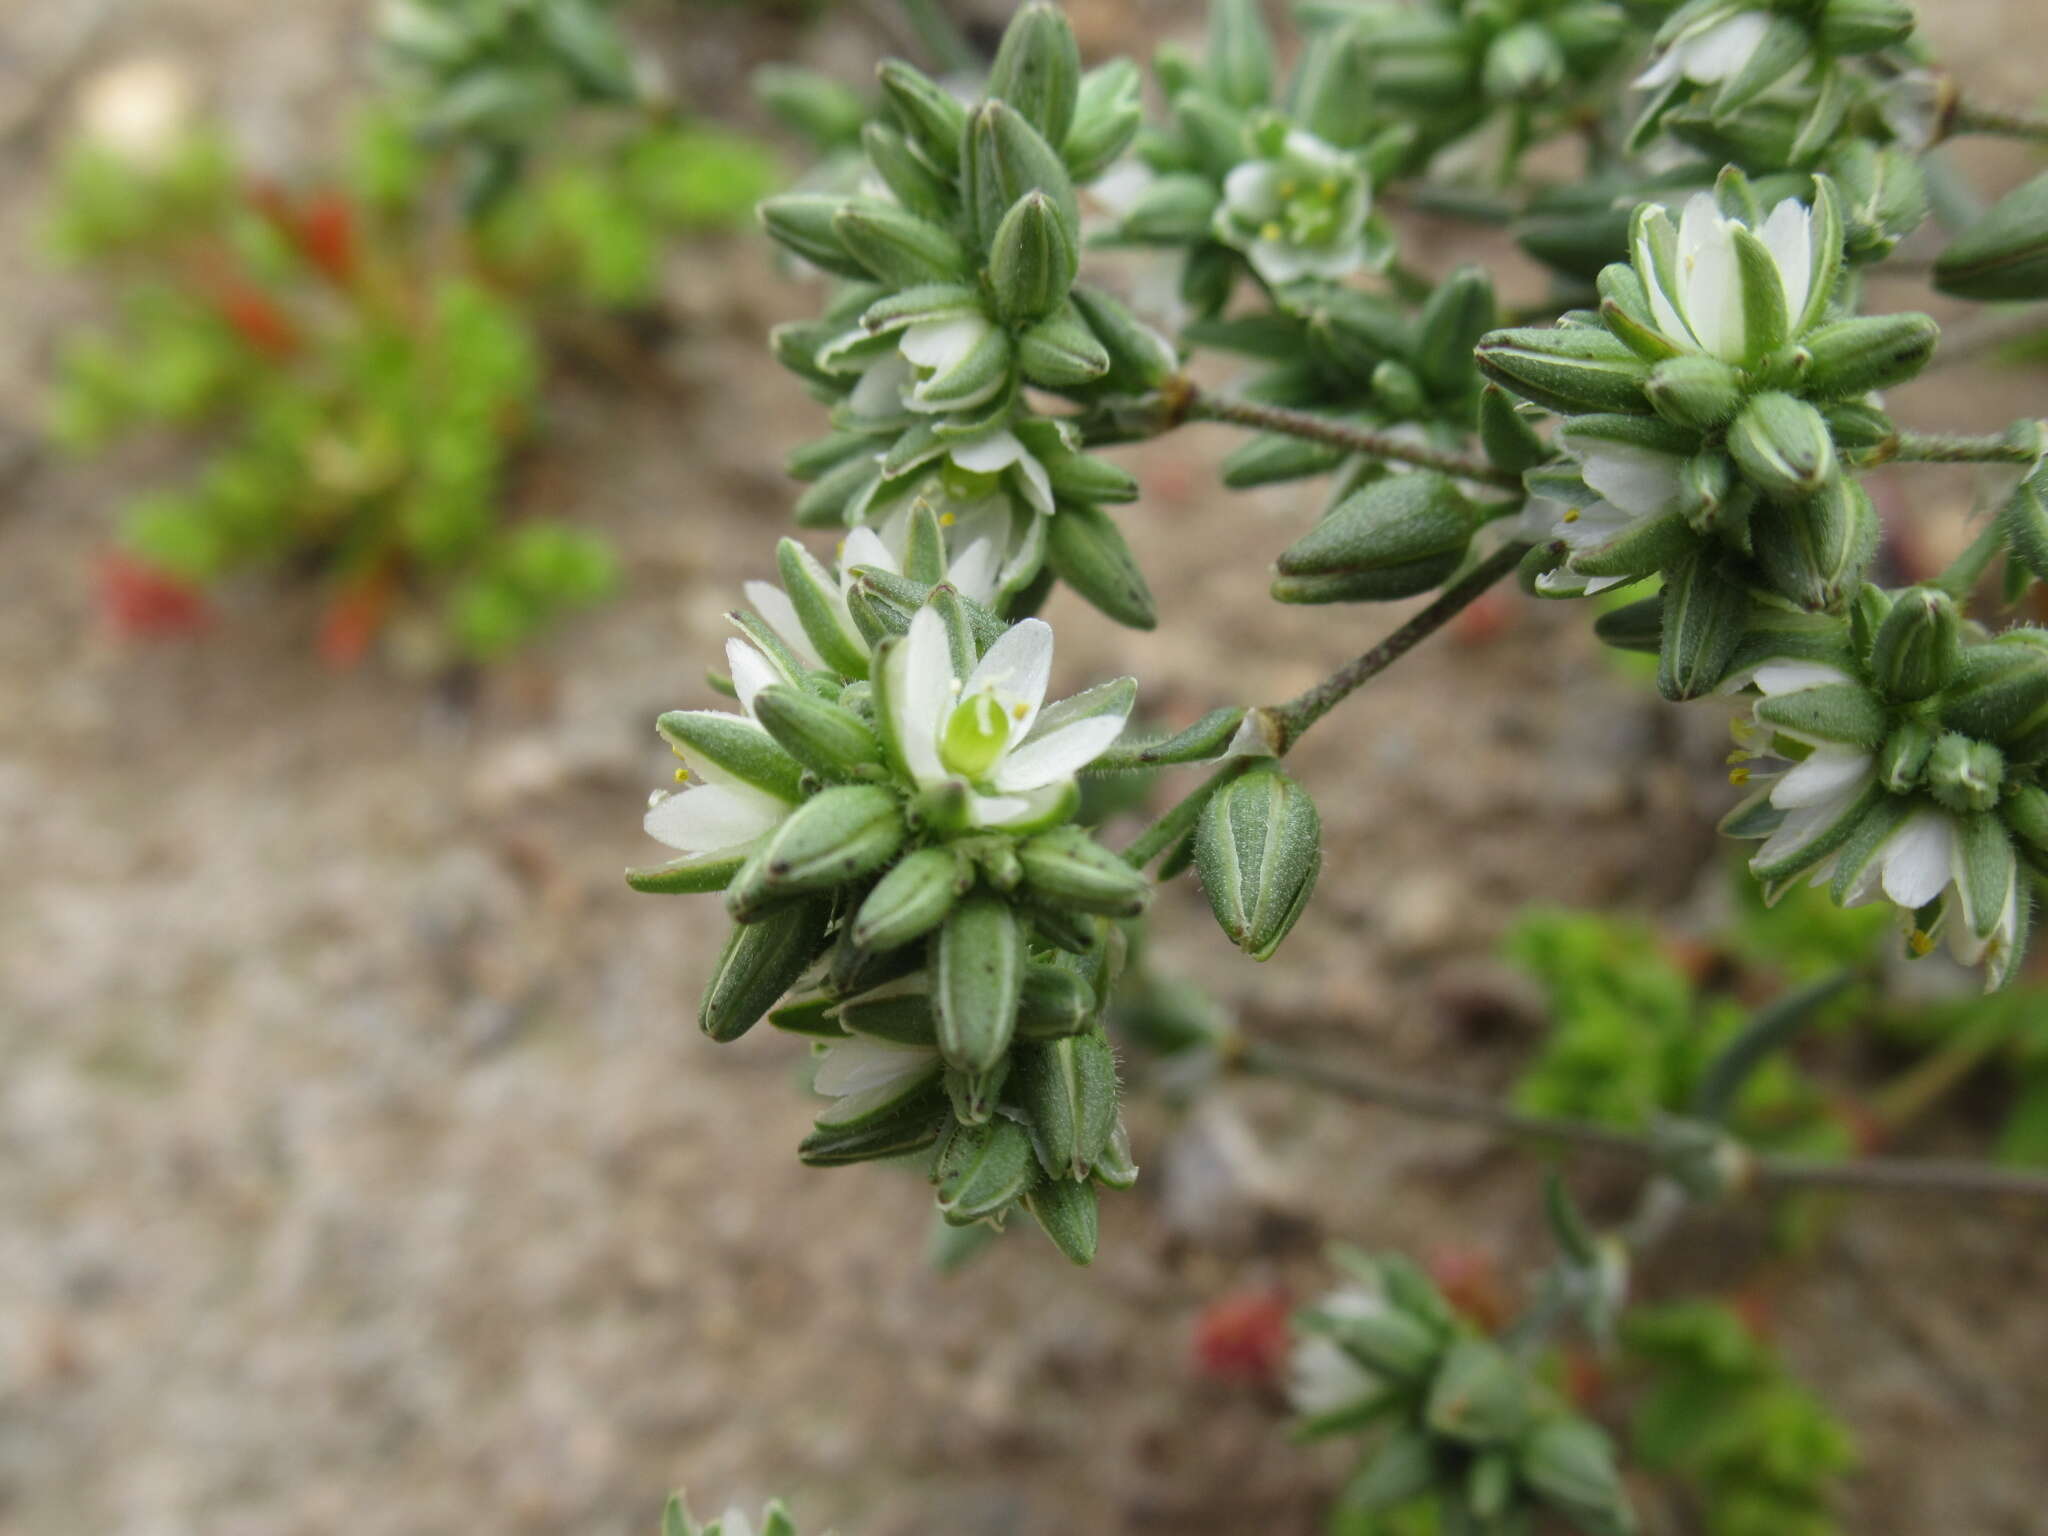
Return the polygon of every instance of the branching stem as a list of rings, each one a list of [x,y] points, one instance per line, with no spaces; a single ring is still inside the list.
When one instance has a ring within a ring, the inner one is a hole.
[[[2009,464],[2023,467],[2032,464],[2034,456],[2031,450],[2001,434],[1963,435],[1901,433],[1895,442],[1864,461],[1868,466],[1886,462],[1955,464],[1974,463]]]
[[[1434,470],[1473,482],[1519,491],[1520,477],[1479,457],[1436,450],[1387,433],[1370,430],[1306,412],[1208,393],[1183,380],[1179,388],[1162,390],[1160,397],[1172,407],[1165,425],[1169,427],[1185,421],[1213,421],[1289,435],[1371,456]]]
[[[1977,106],[1963,101],[1956,106],[1947,123],[1947,133],[1951,136],[1970,135],[1991,136],[2048,143],[2048,119],[2024,113]]]

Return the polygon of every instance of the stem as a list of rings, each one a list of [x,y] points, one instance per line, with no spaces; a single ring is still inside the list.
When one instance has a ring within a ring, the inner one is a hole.
[[[1232,1064],[1247,1073],[1295,1081],[1361,1103],[1392,1109],[1413,1116],[1473,1125],[1495,1132],[1603,1154],[1655,1167],[1663,1151],[1649,1135],[1583,1121],[1522,1113],[1485,1098],[1392,1075],[1361,1070],[1334,1068],[1278,1047],[1249,1042],[1238,1049]],[[1958,1160],[1875,1158],[1840,1162],[1758,1155],[1750,1168],[1755,1183],[1768,1188],[1823,1188],[1897,1194],[2015,1196],[2048,1201],[2048,1174]]]
[[[1937,579],[1935,585],[1960,602],[1973,590],[1991,564],[2006,548],[2005,530],[1999,518],[1988,518],[1983,529],[1970,546],[1957,556]]]
[[[1211,794],[1244,772],[1259,759],[1248,756],[1236,756],[1228,759],[1200,785],[1163,814],[1124,850],[1123,858],[1134,867],[1143,869],[1194,827]]]
[[[1179,387],[1161,391],[1161,398],[1168,408],[1167,427],[1191,420],[1221,422],[1303,438],[1378,458],[1398,461],[1480,483],[1519,491],[1522,477],[1480,458],[1431,449],[1392,436],[1296,410],[1210,394],[1182,380]]]
[[[1977,106],[1965,102],[1958,104],[1950,116],[1947,126],[1948,136],[1971,135],[1993,136],[2048,143],[2048,120],[2024,113]]]
[[[1491,554],[1385,639],[1297,697],[1267,711],[1276,729],[1277,749],[1282,755],[1317,721],[1351,693],[1384,670],[1455,617],[1520,565],[1530,545],[1513,541]]]
[[[1873,464],[1885,462],[1958,464],[1963,463],[1994,463],[2030,466],[2035,456],[2027,447],[2014,443],[2002,434],[1964,435],[1901,433],[1894,444],[1866,462]]]

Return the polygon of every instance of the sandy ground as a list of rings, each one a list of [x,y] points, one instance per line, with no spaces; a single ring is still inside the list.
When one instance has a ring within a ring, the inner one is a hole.
[[[952,1280],[922,1266],[928,1194],[899,1170],[805,1171],[792,1155],[810,1114],[788,1040],[713,1048],[694,1031],[694,995],[724,930],[714,902],[630,894],[618,870],[647,857],[637,807],[665,770],[653,715],[696,703],[739,578],[760,574],[791,497],[775,466],[816,413],[763,353],[762,330],[812,301],[768,278],[748,240],[681,255],[670,278],[680,396],[662,401],[573,377],[551,391],[549,445],[519,494],[614,534],[631,571],[626,597],[490,679],[468,706],[372,669],[336,677],[309,658],[309,602],[260,582],[232,595],[224,625],[195,646],[122,650],[95,623],[88,565],[120,493],[178,462],[143,452],[82,469],[45,460],[32,432],[53,327],[90,298],[40,269],[31,237],[50,142],[47,112],[0,153],[0,848],[0,1532],[218,1536],[650,1530],[663,1491],[684,1482],[708,1501],[789,1493],[808,1524],[854,1535],[1307,1531],[1341,1464],[1287,1448],[1273,1402],[1197,1380],[1188,1363],[1189,1324],[1204,1301],[1245,1284],[1317,1285],[1316,1233],[1374,1244],[1474,1244],[1514,1274],[1541,1262],[1533,1166],[1472,1135],[1343,1110],[1277,1087],[1232,1088],[1191,1118],[1138,1110],[1139,1191],[1105,1203],[1102,1259],[1080,1274],[1028,1235]],[[1513,602],[1504,634],[1431,647],[1317,733],[1297,759],[1329,827],[1325,882],[1282,967],[1255,969],[1221,944],[1191,888],[1161,901],[1158,951],[1279,1036],[1487,1087],[1510,1077],[1527,1035],[1472,1032],[1455,1001],[1498,984],[1483,957],[1509,914],[1529,899],[1673,912],[1693,902],[1714,847],[1716,723],[1662,707],[1600,663],[1579,614]],[[1651,1272],[1662,1294],[1767,1271],[1791,1358],[1854,1422],[1867,1448],[1845,1525],[1868,1536],[2048,1532],[2040,1433],[2048,1418],[2048,1245],[2035,1212],[1844,1206],[1807,1262],[1778,1271],[1753,1215],[1699,1224]],[[1149,488],[1127,523],[1165,610],[1159,633],[1131,636],[1058,599],[1062,682],[1132,671],[1161,718],[1294,691],[1382,630],[1389,614],[1281,609],[1243,581],[1311,515],[1310,491],[1225,497],[1208,472],[1230,440],[1214,427],[1128,455]],[[93,62],[166,50],[204,76],[254,152],[288,159],[318,148],[323,107],[359,70],[363,5],[138,0],[94,47]],[[49,74],[80,12],[65,0],[16,0],[0,18],[0,96]],[[1963,66],[2024,101],[2036,84],[1997,30],[2028,5],[1941,6]],[[669,46],[685,79],[728,82],[762,43],[732,11]],[[1955,384],[1919,392],[1925,422],[1975,424],[2037,381]],[[1920,480],[1903,500],[1952,512],[1955,482]],[[1092,39],[1131,25],[1100,4],[1081,17]]]

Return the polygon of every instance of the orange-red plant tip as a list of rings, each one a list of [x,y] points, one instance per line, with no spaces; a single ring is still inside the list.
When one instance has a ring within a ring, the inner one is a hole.
[[[1209,1303],[1197,1317],[1192,1347],[1193,1363],[1200,1374],[1215,1380],[1251,1386],[1275,1386],[1281,1378],[1290,1346],[1289,1297],[1279,1289],[1235,1291]]]
[[[119,638],[150,640],[184,638],[204,632],[212,624],[212,611],[198,588],[118,549],[100,555],[96,572],[98,601],[102,615]]]

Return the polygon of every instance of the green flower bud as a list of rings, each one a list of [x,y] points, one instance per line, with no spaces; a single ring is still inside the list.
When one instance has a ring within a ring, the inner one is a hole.
[[[988,80],[987,93],[1016,109],[1054,146],[1064,142],[1075,114],[1081,76],[1079,48],[1070,25],[1056,6],[1034,2],[1017,11],[1004,33]]]
[[[1555,91],[1567,75],[1568,64],[1560,45],[1543,23],[1532,21],[1515,25],[1497,35],[1487,49],[1482,65],[1481,84],[1486,96],[1499,103],[1541,99]]]
[[[1098,1000],[1088,982],[1065,963],[1032,961],[1027,967],[1020,995],[1017,1026],[1017,1038],[1037,1042],[1056,1041],[1081,1034],[1094,1024]]]
[[[1321,861],[1320,819],[1309,794],[1277,766],[1260,765],[1215,791],[1205,805],[1196,834],[1195,866],[1220,926],[1235,945],[1260,961],[1270,958],[1295,923],[1314,888]]]
[[[870,122],[860,132],[861,143],[870,167],[907,210],[927,220],[943,221],[948,213],[952,195],[951,188],[934,173],[923,157],[916,152],[902,133],[882,122]]]
[[[852,943],[862,950],[887,951],[904,946],[937,928],[959,899],[973,887],[973,868],[957,851],[949,847],[929,847],[910,853],[885,874],[863,901],[852,923]]]
[[[1071,239],[1078,243],[1081,226],[1073,184],[1059,155],[1022,115],[998,99],[986,102],[969,118],[965,180],[967,206],[980,240],[989,241],[1009,209],[1028,192],[1042,191],[1050,198]]]
[[[1746,630],[1753,603],[1746,589],[1722,575],[1716,560],[1698,555],[1681,563],[1667,575],[1662,601],[1658,687],[1664,698],[1676,702],[1704,697],[1714,691],[1726,675]]]
[[[1127,242],[1162,245],[1198,244],[1210,240],[1219,197],[1216,186],[1206,178],[1192,173],[1176,173],[1160,176],[1145,186],[1126,211],[1116,233]]]
[[[958,99],[937,82],[902,60],[890,60],[881,65],[877,74],[886,99],[903,130],[929,162],[941,172],[950,175],[959,168],[967,111]]]
[[[1597,412],[1644,412],[1650,408],[1642,389],[1650,368],[1625,345],[1605,330],[1590,327],[1568,326],[1555,328],[1526,328],[1494,331],[1482,339],[1477,350],[1478,365],[1488,377],[1535,403],[1569,415]]]
[[[1753,397],[1736,419],[1729,432],[1727,448],[1745,477],[1763,493],[1783,501],[1812,497],[1836,477],[1838,464],[1835,446],[1826,422],[1811,404],[1783,392],[1770,392]]]
[[[1600,614],[1594,621],[1594,634],[1604,643],[1617,649],[1641,654],[1658,655],[1662,648],[1662,630],[1663,596],[1659,594]]]
[[[1354,601],[1408,596],[1441,583],[1460,564],[1479,521],[1478,511],[1447,477],[1433,471],[1418,471],[1377,480],[1339,503],[1316,527],[1279,557],[1273,593],[1280,601]]]
[[[1099,1031],[1017,1050],[1016,1087],[1018,1098],[1029,1119],[1040,1163],[1048,1177],[1081,1179],[1105,1149],[1117,1119],[1117,1095],[1115,1057],[1106,1037]]]
[[[1517,1465],[1521,1480],[1541,1501],[1591,1536],[1619,1536],[1635,1527],[1610,1440],[1595,1426],[1579,1418],[1556,1418],[1537,1427],[1517,1449]]]
[[[1914,31],[1915,19],[1912,8],[1898,0],[1827,0],[1818,17],[1817,39],[1823,50],[1840,55],[1853,55],[1875,52],[1906,40]]]
[[[1049,390],[1070,390],[1100,380],[1110,369],[1110,359],[1106,350],[1072,304],[1065,304],[1021,334],[1017,346],[1017,364],[1027,381]]]
[[[1273,45],[1256,0],[1213,0],[1209,17],[1206,75],[1214,88],[1228,104],[1242,108],[1265,106],[1271,97],[1274,69]]]
[[[1959,814],[1987,811],[1997,806],[2005,776],[2005,761],[1998,748],[1952,731],[1942,736],[1935,744],[1925,770],[1926,787],[1944,807]]]
[[[1574,70],[1583,71],[1595,68],[1616,51],[1629,35],[1629,20],[1622,7],[1607,0],[1588,0],[1588,3],[1564,7],[1548,18],[1547,26]]]
[[[756,693],[753,709],[755,717],[778,745],[800,764],[827,779],[854,778],[882,763],[881,746],[872,729],[852,711],[789,684],[774,684]]]
[[[1928,315],[1910,313],[1852,318],[1832,323],[1808,334],[1797,346],[1799,389],[1815,400],[1858,397],[1870,392],[1892,388],[1916,376],[1932,356],[1940,336],[1940,326]]]
[[[2048,582],[2048,467],[2031,472],[2014,491],[2000,514],[2001,528],[2007,542],[2018,561],[2038,578]]]
[[[723,890],[744,866],[748,855],[745,851],[688,855],[654,866],[629,868],[626,873],[627,884],[635,891],[650,894],[699,894]]]
[[[720,711],[669,711],[657,719],[657,731],[686,757],[706,762],[763,791],[793,803],[802,797],[802,770],[798,762],[743,719]]]
[[[1029,192],[1004,217],[993,238],[988,273],[998,312],[1010,324],[1027,324],[1049,315],[1063,303],[1073,283],[1078,264],[1078,250],[1050,200],[1043,192]]]
[[[828,272],[865,281],[870,275],[869,268],[846,248],[837,225],[837,217],[849,204],[849,199],[817,194],[789,194],[766,199],[757,212],[767,233],[795,255]]]
[[[2027,300],[2048,297],[2048,174],[2040,175],[2006,196],[1950,244],[1935,263],[1934,283],[1939,290],[1957,297],[1979,301]]]
[[[803,803],[767,837],[726,891],[726,907],[737,921],[750,922],[793,896],[834,889],[874,873],[894,858],[908,836],[899,802],[893,792],[876,785],[848,785],[826,789]]]
[[[1881,698],[1858,683],[1842,682],[1801,689],[1761,700],[1754,711],[1759,722],[1783,729],[1801,740],[1828,742],[1874,749],[1887,737],[1891,718]]]
[[[1025,890],[1040,901],[1080,911],[1122,918],[1140,915],[1150,900],[1152,888],[1149,878],[1080,828],[1069,826],[1042,833],[1021,843],[1017,848]]]
[[[2048,746],[2048,649],[2021,637],[2037,632],[2015,631],[1997,641],[1967,649],[1955,680],[1943,693],[1939,705],[1944,724],[1975,739],[1999,744],[2014,761],[2030,762]]]
[[[1115,520],[1097,506],[1078,503],[1061,507],[1047,524],[1046,557],[1056,575],[1095,607],[1124,626],[1144,630],[1152,629],[1157,621],[1153,596]]]
[[[1550,449],[1505,391],[1497,385],[1489,383],[1481,390],[1477,424],[1481,444],[1490,462],[1499,468],[1519,475],[1551,458]]]
[[[1851,260],[1865,263],[1881,259],[1924,222],[1929,210],[1925,176],[1916,156],[1896,146],[1880,146],[1860,137],[1846,140],[1831,150],[1825,162],[1828,173],[1841,192],[1847,254]]]
[[[1702,354],[1680,354],[1655,365],[1642,389],[1659,415],[1677,425],[1700,431],[1712,431],[1730,422],[1743,405],[1745,394],[1743,376],[1730,365]]]
[[[1900,595],[1876,633],[1871,658],[1871,674],[1880,692],[1894,701],[1912,703],[1930,697],[1946,686],[1962,663],[1961,618],[1954,600],[1938,588],[1918,587]]]
[[[1375,365],[1370,378],[1370,388],[1376,403],[1388,415],[1395,418],[1417,418],[1427,413],[1428,401],[1421,379],[1404,363],[1387,358]]]
[[[1137,319],[1122,303],[1100,291],[1081,283],[1074,288],[1070,300],[1111,359],[1109,371],[1098,382],[1101,388],[1127,394],[1155,389],[1178,370],[1179,358],[1172,345],[1156,331]]]
[[[1051,1179],[1038,1184],[1025,1198],[1026,1208],[1064,1256],[1072,1263],[1083,1267],[1091,1263],[1097,1248],[1099,1233],[1099,1211],[1097,1195],[1093,1184],[1083,1180]]]
[[[850,1123],[835,1123],[823,1117],[799,1145],[798,1159],[807,1166],[826,1167],[897,1157],[932,1146],[950,1122],[944,1093],[937,1073],[911,1081],[884,1111],[860,1116]]]
[[[957,903],[940,928],[935,945],[935,999],[939,1049],[948,1063],[968,1073],[988,1071],[1007,1053],[1013,1034],[1026,957],[1022,931],[1009,905],[997,895],[978,894]]]
[[[1937,738],[1927,726],[1916,720],[1909,719],[1899,723],[1886,738],[1878,756],[1878,778],[1885,789],[1895,795],[1905,795],[1920,786]]]
[[[797,982],[825,947],[832,906],[828,899],[816,898],[788,905],[755,922],[737,926],[730,935],[703,994],[699,1012],[700,1027],[714,1040],[726,1043],[743,1035]]]
[[[935,282],[956,282],[972,275],[972,261],[957,240],[943,228],[903,208],[877,200],[856,198],[841,208],[833,218],[833,229],[841,246],[868,272],[883,282],[903,286]]]
[[[1395,1509],[1416,1499],[1436,1486],[1441,1472],[1432,1436],[1408,1425],[1398,1425],[1383,1436],[1365,1464],[1340,1495],[1339,1504],[1344,1510],[1370,1514]]]
[[[2039,853],[2048,853],[2048,790],[2038,785],[2026,785],[2017,789],[2007,800],[2004,807],[2005,820],[2012,833]]]
[[[1877,449],[1896,441],[1897,429],[1890,417],[1879,407],[1863,401],[1841,401],[1822,404],[1821,412],[1838,447],[1849,450]]]
[[[1429,1427],[1439,1434],[1474,1446],[1508,1445],[1522,1437],[1532,1417],[1531,1387],[1521,1368],[1496,1344],[1486,1338],[1468,1337],[1455,1341],[1438,1370],[1430,1389],[1424,1414]]]
[[[1432,1374],[1445,1349],[1445,1338],[1427,1322],[1391,1305],[1354,1317],[1345,1317],[1331,1334],[1349,1352],[1374,1371],[1402,1385],[1420,1384]]]
[[[934,1169],[939,1209],[947,1223],[963,1225],[995,1215],[1007,1209],[1030,1189],[1036,1178],[1029,1132],[1014,1121],[997,1115],[984,1123],[958,1126],[950,1135]]]
[[[1470,107],[1474,90],[1473,64],[1462,29],[1454,19],[1417,9],[1387,17],[1373,28],[1365,41],[1374,92],[1383,103],[1399,108],[1460,109]]]
[[[1089,72],[1082,78],[1074,119],[1061,149],[1072,178],[1078,183],[1090,182],[1107,170],[1127,148],[1143,123],[1139,71],[1130,60],[1117,58]]]

